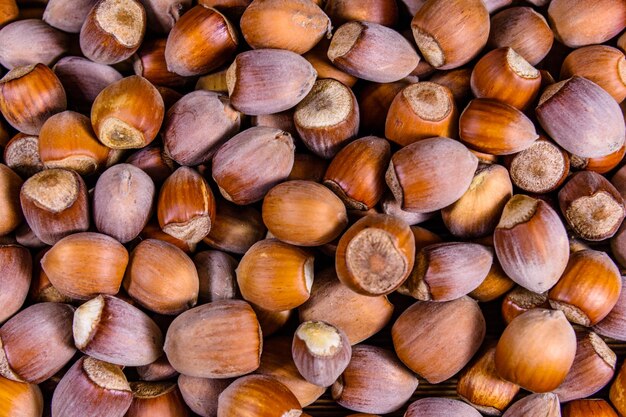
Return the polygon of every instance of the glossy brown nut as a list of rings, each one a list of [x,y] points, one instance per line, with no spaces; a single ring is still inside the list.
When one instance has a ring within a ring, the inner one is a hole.
[[[574,362],[567,376],[561,385],[553,392],[559,396],[559,399],[562,403],[591,396],[607,385],[614,376],[617,356],[598,335],[592,332],[577,332],[577,348]]]
[[[244,299],[264,309],[271,311],[283,311],[298,307],[308,300],[310,294],[314,273],[313,269],[314,257],[306,251],[275,239],[267,239],[256,243],[245,253],[236,270],[238,286]]]
[[[110,163],[115,155],[115,151],[108,148],[98,141],[98,139],[93,131],[89,117],[72,111],[66,111],[56,114],[47,119],[40,130],[38,145],[40,158],[45,168],[62,168],[74,171],[82,175],[89,175],[101,170]]]
[[[308,0],[263,0],[252,2],[245,10],[241,17],[240,24],[242,34],[248,44],[254,49],[280,49],[289,50],[299,54],[303,54],[313,48],[331,29],[331,23],[329,17],[321,10],[319,6]]]
[[[447,87],[433,82],[417,82],[406,87],[396,95],[388,110],[385,126],[385,137],[401,146],[405,146],[423,139],[440,136],[445,137],[457,137],[457,131],[458,113],[452,93]]]
[[[273,236],[287,243],[302,246],[318,246],[330,242],[339,236],[348,223],[346,209],[342,202],[334,193],[324,186],[313,182],[296,180],[282,183],[272,188],[266,195],[263,202],[262,213],[264,223]]]
[[[310,92],[297,106],[293,117],[295,126],[300,137],[306,146],[315,154],[321,157],[329,159],[335,156],[340,149],[357,136],[359,125],[359,110],[356,98],[350,88],[333,79],[323,79],[316,81]]]
[[[390,157],[390,146],[387,140],[373,136],[369,136],[353,141],[344,148],[333,158],[324,175],[324,184],[338,195],[349,209],[366,210],[372,208],[380,201],[386,188],[384,178],[386,168],[387,169]]]
[[[611,237],[616,233],[626,214],[623,198],[617,190],[609,181],[599,174],[592,172],[584,171],[573,175],[559,193],[559,204],[561,211],[571,228],[582,238],[591,241],[600,241]]]
[[[487,43],[490,24],[488,11],[482,1],[474,0],[431,0],[418,10],[410,24],[417,44],[425,60],[437,69],[451,69],[459,67],[474,58]]]
[[[84,355],[67,371],[55,389],[51,405],[52,416],[57,417],[63,416],[74,417],[103,413],[112,417],[123,417],[131,405],[132,401],[132,392],[124,374],[119,367]]]
[[[157,206],[157,215],[160,226],[164,232],[178,239],[193,243],[197,243],[207,236],[215,219],[216,203],[212,192],[207,182],[195,169],[182,166],[166,179],[160,191]]]
[[[44,401],[41,390],[38,385],[18,382],[7,379],[0,376],[0,414],[6,416],[10,416],[14,415],[28,417],[37,417],[42,416],[44,407]]]
[[[593,250],[581,250],[571,254],[566,270],[557,283],[549,292],[549,300],[552,308],[562,310],[571,322],[589,327],[595,325],[608,315],[616,304],[622,289],[622,280],[618,268],[606,253]]]
[[[570,157],[570,165],[575,170],[584,170],[596,172],[602,174],[604,174],[611,171],[619,165],[626,154],[626,144],[619,149],[603,157],[591,158],[583,158],[573,155]]]
[[[384,137],[386,118],[391,104],[398,93],[405,87],[410,84],[406,79],[390,83],[363,83],[360,89],[356,92],[360,113],[360,133],[377,135]]]
[[[497,345],[495,357],[495,363],[497,372],[500,377],[514,383],[527,390],[534,392],[548,392],[557,388],[565,379],[573,363],[576,352],[576,337],[574,331],[562,312],[542,309],[534,309],[524,313],[512,320],[503,333]]]
[[[79,306],[74,313],[73,328],[74,343],[78,349],[89,356],[106,362],[123,366],[141,366],[150,364],[156,360],[162,355],[163,335],[156,323],[145,313],[132,305],[118,298],[108,295],[100,295]]]
[[[495,343],[489,345],[483,353],[479,356],[460,374],[457,386],[457,394],[465,401],[483,413],[489,415],[501,415],[505,408],[509,405],[520,390],[518,386],[502,379],[497,375],[495,364]]]
[[[62,369],[72,358],[76,351],[72,338],[72,318],[74,310],[71,306],[59,303],[38,303],[26,308],[7,321],[0,329],[0,373],[3,377],[22,382],[37,384],[46,380]]]
[[[414,236],[408,224],[402,220],[386,214],[372,214],[364,217],[351,226],[342,236],[337,246],[335,260],[336,270],[340,281],[352,290],[358,293],[371,296],[376,296],[389,294],[399,287],[407,278],[412,270],[415,257],[415,245]]]
[[[67,103],[65,91],[59,80],[49,68],[42,64],[35,64],[26,66],[17,67],[8,72],[0,81],[0,111],[9,124],[21,132],[27,134],[37,135],[45,121],[51,116],[66,109]]]
[[[133,69],[135,74],[144,77],[154,85],[170,87],[183,87],[188,81],[188,79],[168,70],[165,58],[166,39],[150,39],[142,43],[141,47],[133,57]]]
[[[4,307],[0,313],[0,323],[4,322],[20,310],[26,300],[31,282],[32,272],[32,258],[28,249],[18,245],[12,244],[4,244],[0,246],[0,280],[3,290],[0,294],[0,301]]]
[[[515,282],[510,279],[504,272],[496,258],[494,261],[487,275],[481,284],[474,290],[468,294],[471,297],[480,302],[486,302],[493,301],[501,297],[515,287]]]
[[[241,123],[241,114],[230,105],[228,98],[221,94],[207,91],[195,91],[185,95],[168,110],[163,124],[163,142],[169,156],[179,164],[193,166],[208,162],[217,151],[220,146],[239,131]],[[205,127],[211,125],[211,130]]]
[[[92,8],[99,0],[49,0],[46,4],[42,19],[51,26],[69,33],[79,33],[84,22]]]
[[[131,382],[130,386],[133,393],[133,400],[131,406],[127,412],[126,417],[148,417],[153,416],[162,417],[188,417],[189,413],[176,383],[168,382],[163,383],[153,382]]]
[[[396,3],[383,0],[377,0],[364,2],[356,0],[331,0],[326,2],[324,9],[336,27],[348,21],[365,21],[372,22],[391,27],[395,26],[398,20],[398,7]]]
[[[86,186],[81,177],[76,172],[60,169],[49,169],[40,172],[29,178],[24,184],[20,192],[20,200],[25,219],[38,238],[48,245],[53,245],[64,237],[79,232],[86,231],[89,227],[89,215],[88,198]]]
[[[191,259],[181,250],[169,243],[152,239],[145,239],[131,252],[130,261],[123,282],[124,288],[130,297],[144,307],[159,314],[178,314],[194,306],[197,302],[199,289],[199,281],[197,271]]]
[[[567,46],[571,48],[594,44],[601,44],[619,34],[626,26],[626,4],[616,3],[609,0],[595,0],[571,7],[571,3],[566,0],[552,0],[548,9],[548,18],[557,39]],[[585,24],[585,31],[580,30],[581,24]]]
[[[474,95],[478,98],[488,98],[496,100],[521,110],[527,108],[533,101],[538,94],[541,84],[541,76],[539,71],[513,49],[509,47],[503,47],[490,52],[483,56],[477,63],[472,72],[471,81],[471,88]]]
[[[52,68],[55,74],[62,84],[67,94],[69,103],[71,107],[88,114],[92,104],[100,92],[109,85],[124,78],[116,69],[107,65],[93,62],[85,58],[76,56],[68,56],[60,59]]]
[[[493,251],[485,246],[473,243],[457,242],[450,242],[426,246],[417,253],[415,259],[415,265],[408,278],[397,291],[403,294],[409,295],[419,300],[426,301],[449,301],[457,299],[468,294],[479,286],[488,274],[493,262]]]
[[[623,101],[626,97],[626,59],[621,51],[613,47],[602,45],[592,45],[572,51],[565,59],[561,68],[560,79],[566,79],[576,75],[583,77],[594,82],[604,89],[619,103]]]
[[[609,393],[609,397],[611,402],[620,415],[624,415],[626,412],[626,389],[625,385],[626,381],[626,368],[623,364],[611,386]]]
[[[278,336],[264,340],[263,351],[260,365],[256,373],[274,378],[288,388],[295,396],[298,400],[301,406],[305,407],[312,404],[319,399],[326,390],[326,387],[316,385],[308,381],[302,376],[295,363],[292,354],[292,337],[288,336]]]
[[[20,202],[20,189],[23,183],[22,179],[12,170],[4,164],[0,164],[0,207],[3,213],[2,219],[0,221],[0,236],[7,235],[16,229],[22,221],[23,217]]]
[[[120,80],[109,85],[99,93],[94,102],[91,111],[91,119],[94,130],[100,141],[109,148],[117,149],[142,148],[153,141],[161,127],[164,115],[164,102],[157,89],[148,81],[142,77],[134,75]]]
[[[80,31],[80,47],[84,56],[95,62],[105,64],[113,64],[121,62],[130,57],[138,50],[142,43],[146,29],[146,14],[143,6],[138,0],[99,0],[90,11],[84,21]]]
[[[463,297],[456,300],[447,302],[419,301],[415,303],[401,314],[394,324],[391,331],[395,352],[403,363],[430,383],[435,384],[445,381],[461,370],[471,359],[478,350],[484,339],[486,330],[485,320],[477,302],[467,297]],[[435,359],[445,354],[446,360],[444,364]]]
[[[556,284],[567,265],[569,257],[569,243],[566,230],[558,215],[546,202],[519,194],[512,197],[506,205],[499,223],[494,233],[494,245],[497,257],[505,273],[518,284],[532,291],[539,293],[545,292]]]
[[[620,149],[624,144],[625,129],[621,110],[611,95],[594,82],[575,75],[570,78],[547,87],[540,99],[536,112],[537,117],[544,130],[561,146],[570,153],[583,157],[598,157],[605,156]]]
[[[226,199],[239,205],[246,205],[262,200],[270,189],[287,178],[293,166],[295,147],[292,137],[289,133],[278,129],[267,127],[259,126],[250,128],[236,135],[219,148],[212,160],[212,177],[217,184],[221,193]]]
[[[531,65],[537,65],[550,52],[554,39],[554,35],[548,24],[543,16],[530,7],[512,7],[499,12],[492,16],[488,44],[492,48],[510,47],[527,61]]]
[[[33,65],[39,63],[50,66],[62,56],[67,54],[70,48],[70,39],[68,35],[50,26],[44,21],[37,19],[26,19],[11,23],[0,29],[0,43],[4,46],[0,52],[0,64],[9,70],[20,66]]]
[[[127,250],[116,240],[104,234],[85,232],[70,235],[58,241],[42,258],[41,263],[43,269],[53,286],[63,294],[76,299],[86,300],[100,294],[114,295],[118,293],[129,259]]]
[[[19,14],[19,10],[15,0],[4,0],[0,2],[0,26],[1,26],[17,18]]]
[[[473,238],[485,236],[493,232],[497,224],[506,203],[512,195],[513,190],[511,180],[506,169],[500,165],[494,164],[490,165],[480,164],[468,189],[462,197],[450,206],[443,208],[441,212],[443,221],[447,229],[454,235],[461,238]]]
[[[164,348],[169,361],[176,370],[185,375],[208,378],[228,378],[240,376],[252,372],[258,368],[261,354],[262,337],[259,325],[253,310],[246,302],[238,300],[222,300],[200,306],[183,313],[176,317],[167,331]]]
[[[345,331],[352,345],[359,343],[380,331],[391,319],[394,307],[385,296],[370,297],[356,293],[339,282],[334,269],[328,269],[316,274],[308,301],[299,307],[300,321],[322,321],[330,324]],[[360,317],[358,321],[352,320],[352,317]]]
[[[517,401],[503,414],[503,417],[520,417],[540,415],[548,417],[561,417],[560,403],[558,397],[552,393],[548,393],[544,394],[532,394]]]
[[[187,406],[195,413],[203,417],[212,417],[217,415],[218,398],[220,393],[228,387],[234,381],[231,379],[213,379],[192,377],[181,374],[177,379],[178,387]]]
[[[568,175],[570,170],[570,158],[568,153],[552,142],[540,136],[540,139],[532,143],[529,147],[522,151],[505,159],[513,184],[519,188],[530,193],[543,194],[555,190],[564,182]]]
[[[270,417],[275,415],[288,416],[297,416],[302,414],[300,405],[297,399],[290,390],[274,378],[262,375],[249,375],[238,379],[222,392],[219,397],[217,417]]]
[[[446,71],[437,71],[429,79],[430,82],[436,83],[448,88],[451,92],[457,105],[465,104],[471,95],[471,87],[470,82],[472,70],[469,68],[462,68]]]
[[[507,104],[496,101],[492,99],[479,98],[471,101],[461,114],[459,121],[459,135],[462,141],[474,150],[495,155],[507,155],[522,151],[529,147],[539,136],[532,121],[519,110]]]
[[[411,396],[418,385],[418,379],[390,351],[377,347],[362,344],[353,348],[352,357],[347,368],[331,388],[331,394],[334,400],[340,405],[354,411],[366,413],[377,413],[381,414],[388,413],[398,410]]]
[[[187,12],[178,20],[169,33],[165,50],[165,58],[168,70],[183,76],[192,76],[204,74],[218,68],[228,62],[235,52],[238,45],[237,35],[226,17],[214,9],[198,5]]]
[[[221,199],[217,199],[215,221],[209,233],[203,240],[208,245],[214,248],[237,254],[244,254],[252,245],[265,237],[266,229],[262,219],[261,214],[256,208],[249,206],[238,206]]]
[[[328,50],[328,57],[332,63],[340,69],[360,79],[382,83],[387,83],[397,81],[409,75],[416,67],[420,59],[413,47],[403,36],[394,30],[380,24],[364,21],[352,21],[341,26],[335,31]]]
[[[297,104],[309,93],[315,82],[317,74],[309,62],[300,56],[290,51],[282,50],[267,49],[248,51],[238,54],[228,69],[226,76],[229,96],[233,107],[245,114],[253,115],[277,113],[289,109]]]
[[[393,154],[386,176],[386,182],[403,210],[422,213],[432,212],[448,206],[456,201],[466,192],[470,185],[479,160],[464,146],[458,142],[448,138],[439,137],[422,140],[407,146]]]
[[[579,400],[576,400],[564,405],[562,413],[562,417],[581,417],[585,416],[602,417],[618,417],[618,415],[608,402],[602,399],[583,399]]]
[[[466,417],[477,417],[481,415],[476,409],[460,401],[451,399],[431,397],[433,398],[423,398],[410,404],[404,416],[405,417],[443,417],[447,416]]]

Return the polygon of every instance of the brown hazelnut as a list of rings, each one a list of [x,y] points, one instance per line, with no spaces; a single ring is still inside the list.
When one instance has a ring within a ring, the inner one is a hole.
[[[26,19],[11,23],[0,29],[0,42],[3,46],[0,52],[0,64],[8,69],[40,63],[49,66],[53,64],[62,56],[68,54],[70,47],[70,37],[65,33],[52,27],[41,19]]]
[[[242,34],[248,44],[254,49],[280,49],[292,51],[298,54],[303,54],[313,48],[331,29],[331,23],[329,18],[320,7],[309,0],[261,0],[252,1],[242,14],[240,24]]]
[[[293,166],[295,146],[291,135],[284,131],[269,127],[257,126],[248,129],[236,135],[219,148],[212,160],[212,177],[217,184],[222,195],[228,200],[239,205],[247,205],[263,199],[270,189],[287,178]]]
[[[205,74],[227,63],[236,51],[238,44],[237,35],[227,18],[215,9],[198,5],[188,11],[175,23],[168,36],[164,54],[168,70],[182,76],[192,76]]]
[[[477,302],[468,297],[462,297],[453,301],[444,302],[424,301],[416,302],[401,314],[393,325],[391,333],[396,354],[405,365],[432,384],[437,384],[450,378],[462,369],[471,359],[479,349],[484,339],[486,330],[485,320]],[[437,361],[443,356],[447,357],[445,362]]]
[[[253,310],[246,302],[238,300],[222,300],[196,307],[177,316],[171,324],[167,332],[164,348],[168,359],[174,368],[181,373],[189,376],[209,378],[229,378],[244,375],[257,369],[259,365],[262,341],[260,327]]]
[[[161,126],[164,114],[164,102],[157,89],[148,81],[142,77],[134,75],[120,80],[110,84],[99,93],[93,104],[91,112],[91,122],[98,139],[106,146],[115,149],[143,148],[154,140]]]
[[[503,332],[497,345],[495,357],[495,363],[497,372],[500,377],[533,392],[548,392],[557,388],[565,379],[573,363],[576,352],[576,337],[574,331],[562,312],[542,309],[532,309],[513,319]]]
[[[490,28],[489,13],[483,2],[478,0],[429,0],[416,13],[411,23],[411,27],[417,44],[425,60],[437,69],[451,69],[459,67],[474,58],[487,43]]]
[[[16,129],[25,134],[37,135],[45,121],[54,114],[65,110],[67,106],[65,90],[56,76],[49,68],[42,64],[33,64],[35,65],[22,66],[14,68],[5,75],[0,81],[0,111],[8,123]]]
[[[84,56],[95,62],[105,64],[113,64],[121,62],[129,58],[138,50],[142,43],[146,29],[146,14],[143,5],[137,0],[99,0],[91,10],[83,22],[80,32],[80,47]]]

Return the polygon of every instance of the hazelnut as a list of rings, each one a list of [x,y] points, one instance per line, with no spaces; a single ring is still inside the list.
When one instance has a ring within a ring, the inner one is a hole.
[[[188,376],[210,378],[231,378],[247,374],[257,369],[260,362],[262,339],[261,331],[254,312],[247,302],[236,300],[222,300],[196,307],[181,314],[174,319],[169,327],[165,340],[164,349],[171,364],[177,371]]]
[[[0,244],[0,285],[3,290],[0,294],[0,302],[3,307],[0,313],[0,323],[4,322],[20,310],[26,300],[31,282],[32,272],[32,258],[29,250],[17,244]]]
[[[38,417],[43,415],[44,401],[42,393],[38,385],[13,381],[0,376],[0,415],[11,416]]]
[[[41,263],[43,269],[53,286],[63,294],[78,299],[88,299],[99,294],[105,294],[114,295],[118,293],[129,259],[128,253],[125,247],[116,240],[104,234],[89,232],[83,232],[70,235],[58,241],[42,258]]]
[[[408,225],[400,219],[386,214],[372,214],[364,217],[358,221],[345,232],[339,241],[336,252],[335,263],[339,280],[350,289],[358,293],[371,296],[386,295],[398,288],[407,278],[412,270],[415,257],[415,248],[414,237]]]
[[[532,392],[548,392],[557,388],[565,379],[574,361],[576,352],[576,337],[574,331],[562,312],[543,309],[532,309],[522,314],[511,321],[502,334],[496,348],[495,364],[498,375],[502,378]]]
[[[189,413],[176,383],[168,382],[133,382],[129,384],[133,394],[133,398],[131,406],[124,417],[174,416],[183,417],[188,417]]]
[[[143,6],[138,0],[99,0],[90,11],[84,21],[80,30],[80,48],[85,57],[95,62],[105,64],[113,64],[121,62],[129,58],[138,50],[142,43],[146,29],[146,14]]]
[[[3,215],[0,221],[0,236],[4,236],[14,231],[23,220],[22,210],[20,204],[20,192],[23,182],[21,178],[10,168],[3,164],[0,164],[0,205]]]
[[[100,295],[79,306],[74,313],[73,328],[74,343],[78,349],[91,357],[114,364],[125,366],[141,366],[149,364],[158,359],[162,354],[163,337],[161,331],[154,321],[138,308],[118,298],[108,295]]]
[[[298,307],[304,303],[309,297],[313,280],[313,267],[314,257],[307,251],[275,239],[266,239],[256,243],[245,253],[236,270],[238,286],[244,299],[264,309],[271,311],[283,311]]]
[[[98,0],[48,0],[46,4],[43,14],[42,20],[51,26],[69,33],[79,33],[82,26],[89,13]]]
[[[255,208],[251,206],[238,206],[221,199],[216,199],[216,210],[215,221],[209,233],[202,241],[211,247],[233,253],[242,255],[255,243],[263,239],[266,233],[266,229],[262,219],[261,213]]]
[[[41,19],[26,19],[10,23],[0,30],[0,42],[3,46],[0,52],[0,64],[8,69],[41,63],[50,66],[62,56],[68,54],[70,47],[70,37],[65,33],[52,27]]]
[[[51,411],[53,417],[76,417],[88,415],[105,415],[113,417],[123,417],[131,405],[133,395],[125,375],[119,367],[84,355],[67,371],[54,391],[52,399]]]
[[[321,10],[319,6],[308,0],[261,0],[252,1],[242,14],[240,24],[242,34],[248,44],[254,49],[280,49],[292,51],[301,55],[313,48],[331,29],[331,23],[329,17]]]
[[[227,63],[234,54],[238,45],[238,38],[228,19],[218,11],[198,4],[185,13],[174,25],[169,33],[164,53],[168,70],[182,76],[192,76],[205,74]]]
[[[523,398],[514,403],[503,415],[503,417],[518,417],[535,416],[539,415],[547,417],[561,417],[560,403],[558,397],[552,393],[547,393],[543,394],[533,394]]]
[[[364,21],[352,21],[341,25],[334,33],[328,51],[328,57],[333,64],[345,72],[361,79],[382,83],[387,83],[397,81],[409,75],[416,67],[420,59],[413,47],[403,36],[394,30],[376,23]]]
[[[410,404],[404,416],[405,417],[441,417],[445,416],[466,417],[477,417],[481,415],[476,409],[460,401],[446,398],[423,398]]]
[[[478,350],[484,339],[486,330],[485,320],[477,302],[467,297],[461,297],[451,302],[418,301],[412,305],[399,316],[392,328],[391,334],[396,354],[405,365],[432,384],[440,383],[450,378],[461,370],[471,359]],[[436,359],[446,356],[446,362],[441,362]]]
[[[411,26],[417,45],[425,60],[437,69],[453,69],[461,66],[475,57],[487,43],[490,28],[489,13],[484,3],[478,0],[428,0],[416,13],[411,22]]]

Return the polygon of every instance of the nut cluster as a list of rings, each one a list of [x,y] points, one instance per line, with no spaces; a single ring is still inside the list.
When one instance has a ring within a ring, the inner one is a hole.
[[[0,417],[315,417],[320,416],[393,417],[626,417],[626,367],[616,343],[626,342],[626,135],[626,0],[0,0]]]

